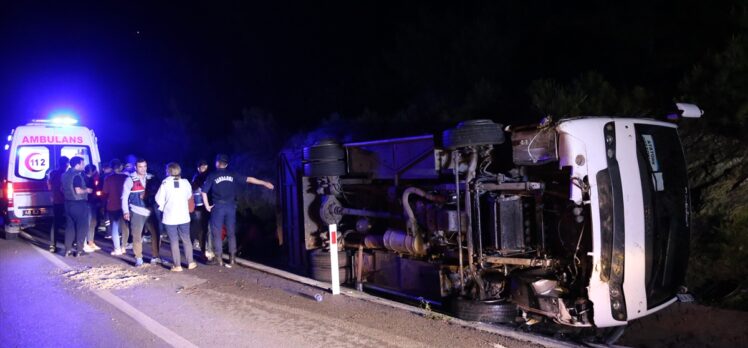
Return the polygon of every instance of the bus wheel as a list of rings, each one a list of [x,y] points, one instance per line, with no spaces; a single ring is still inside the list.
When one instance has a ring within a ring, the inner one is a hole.
[[[482,301],[457,297],[449,300],[448,307],[455,316],[463,320],[476,321],[490,323],[510,323],[514,322],[518,315],[518,310],[516,305],[504,300],[494,300]]]
[[[332,280],[332,276],[329,252],[320,249],[310,252],[311,273],[311,277],[316,280],[324,282],[329,282]],[[350,274],[349,260],[345,251],[338,251],[338,259],[339,279],[341,283],[346,283],[351,278],[349,272]]]

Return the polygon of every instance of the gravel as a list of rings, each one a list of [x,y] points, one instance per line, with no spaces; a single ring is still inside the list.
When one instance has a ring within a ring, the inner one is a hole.
[[[64,277],[73,282],[78,282],[80,288],[96,290],[124,289],[139,285],[151,280],[150,276],[137,273],[120,265],[102,265],[104,266],[91,267],[73,270],[63,273]]]

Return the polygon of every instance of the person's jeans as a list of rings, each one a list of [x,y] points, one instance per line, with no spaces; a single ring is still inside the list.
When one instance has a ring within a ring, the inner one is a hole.
[[[65,248],[66,252],[71,251],[72,249],[73,239],[77,244],[77,249],[80,253],[83,250],[84,240],[89,227],[89,222],[88,203],[85,201],[66,201],[65,204],[66,217]]]
[[[54,216],[53,225],[52,231],[50,237],[50,244],[55,246],[58,236],[62,236],[64,239],[66,228],[66,222],[67,216],[64,203],[60,204],[56,202],[53,206],[53,212]]]
[[[163,218],[163,213],[159,208],[158,204],[154,203],[151,211],[153,212],[152,216],[154,217],[155,221],[154,220],[155,227],[159,229],[158,234],[160,234],[160,232],[165,232],[165,226],[162,222]]]
[[[206,246],[208,234],[208,228],[209,218],[208,213],[204,206],[197,206],[194,211],[191,215],[190,230],[190,234],[193,241],[198,241],[198,245],[200,246],[200,250],[204,251],[209,250],[210,246]]]
[[[136,258],[142,258],[142,239],[144,227],[151,231],[152,258],[159,258],[160,243],[159,232],[154,222],[155,218],[155,214],[151,214],[148,217],[132,212],[130,214],[130,228],[133,238],[133,252]],[[126,244],[126,241],[122,242]]]
[[[213,238],[213,244],[215,255],[216,257],[221,258],[223,249],[222,236],[222,227],[225,226],[226,228],[229,247],[229,253],[233,255],[236,251],[235,225],[236,221],[236,204],[220,203],[216,203],[212,209],[211,212],[210,226]]]
[[[186,259],[188,264],[193,262],[193,250],[190,238],[190,226],[189,222],[184,224],[176,225],[164,225],[169,238],[173,262],[174,266],[181,266],[181,261],[179,247],[179,240],[181,239]]]
[[[122,216],[123,215],[121,210],[117,210],[115,211],[107,211],[107,216],[110,222],[109,229],[110,235],[112,236],[112,240],[113,246],[115,250],[125,250],[125,249],[129,235],[128,227]],[[122,229],[124,240],[120,243],[120,229]]]
[[[98,204],[94,202],[88,202],[89,212],[89,227],[86,239],[87,243],[93,243],[95,239],[95,234],[97,226],[98,218]]]
[[[213,235],[212,235],[210,227],[209,226],[206,230],[206,237],[205,246],[203,250],[205,258],[206,257],[208,256],[207,251],[210,250],[212,254],[213,246]]]

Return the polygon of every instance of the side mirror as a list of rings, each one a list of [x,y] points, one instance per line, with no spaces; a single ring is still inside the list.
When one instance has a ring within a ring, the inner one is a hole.
[[[694,104],[686,103],[676,103],[676,107],[680,112],[680,116],[684,118],[700,118],[704,113],[704,111]]]

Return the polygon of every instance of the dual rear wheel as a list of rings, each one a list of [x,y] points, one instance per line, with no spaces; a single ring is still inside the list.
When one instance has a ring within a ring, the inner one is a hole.
[[[329,252],[321,249],[310,252],[311,277],[316,280],[324,282],[332,282],[332,275]],[[352,279],[352,273],[350,265],[350,261],[345,251],[338,251],[338,270],[340,283],[346,283]]]
[[[304,176],[311,177],[336,176],[345,175],[347,172],[345,147],[333,140],[321,140],[311,146],[303,148],[302,156]]]

